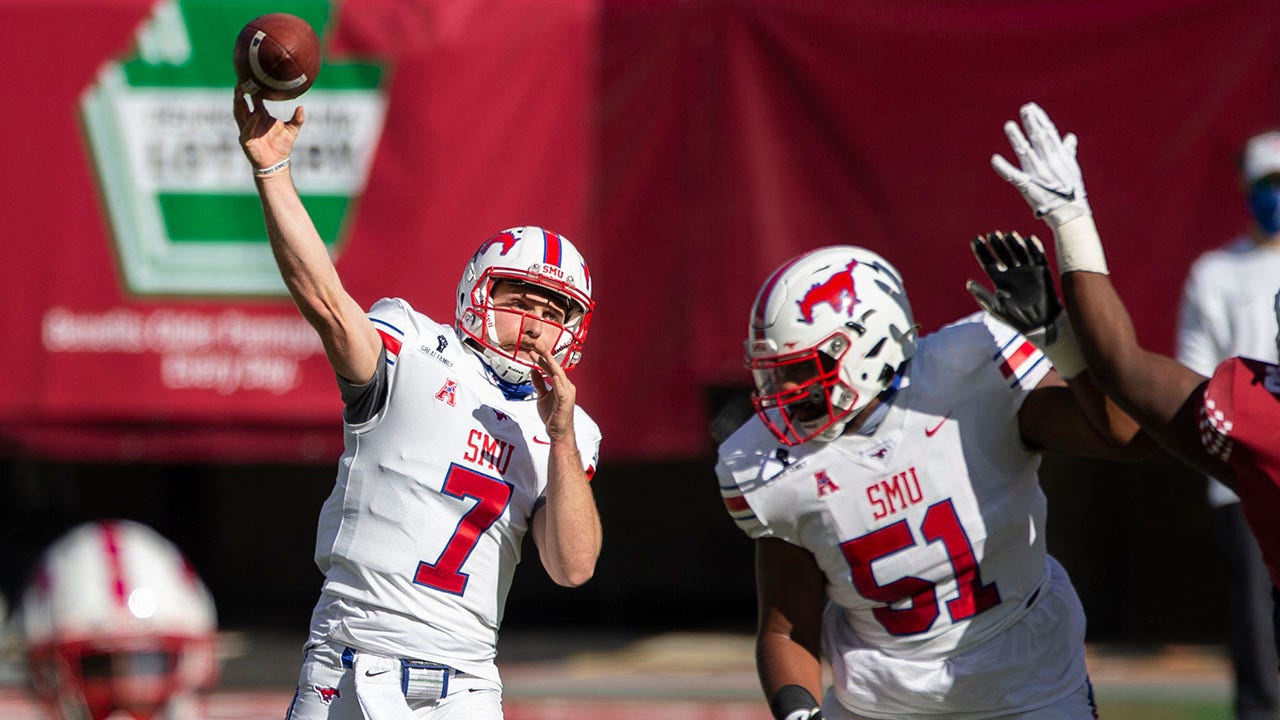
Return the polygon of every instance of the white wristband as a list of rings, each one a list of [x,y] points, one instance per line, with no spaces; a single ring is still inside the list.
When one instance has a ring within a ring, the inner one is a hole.
[[[1050,223],[1055,236],[1056,250],[1060,273],[1080,271],[1102,274],[1109,274],[1101,241],[1091,214],[1081,214],[1061,224]]]
[[[257,177],[267,177],[278,173],[289,167],[290,163],[290,157],[286,156],[285,158],[269,167],[263,168],[254,168],[254,175]]]

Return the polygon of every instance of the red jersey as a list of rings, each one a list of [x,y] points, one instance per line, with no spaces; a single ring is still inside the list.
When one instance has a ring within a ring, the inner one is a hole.
[[[1245,517],[1260,547],[1274,584],[1280,588],[1280,366],[1260,361],[1235,357],[1221,363],[1207,385],[1200,411],[1200,438],[1207,452],[1230,465],[1236,476],[1236,492],[1240,496]]]

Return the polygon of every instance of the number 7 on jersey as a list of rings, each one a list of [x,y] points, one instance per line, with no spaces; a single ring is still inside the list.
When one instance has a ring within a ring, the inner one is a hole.
[[[470,576],[460,570],[482,536],[505,511],[512,492],[512,486],[499,479],[485,475],[465,467],[453,464],[448,471],[442,489],[445,494],[461,499],[474,498],[478,502],[460,517],[456,528],[435,563],[420,561],[414,577],[415,583],[453,594],[463,595]]]

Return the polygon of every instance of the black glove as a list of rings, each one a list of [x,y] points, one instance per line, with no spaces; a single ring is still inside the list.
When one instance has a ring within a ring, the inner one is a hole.
[[[1005,234],[998,230],[971,240],[971,249],[995,288],[994,294],[973,280],[966,282],[966,288],[984,310],[1029,337],[1042,334],[1046,344],[1052,344],[1056,338],[1056,323],[1062,311],[1043,246],[1035,235],[1026,240],[1016,232]]]

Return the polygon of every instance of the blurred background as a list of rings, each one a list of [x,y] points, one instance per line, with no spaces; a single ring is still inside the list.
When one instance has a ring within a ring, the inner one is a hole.
[[[280,0],[47,0],[0,3],[0,40],[7,111],[0,116],[1,212],[0,319],[7,345],[0,367],[0,589],[12,601],[40,548],[80,520],[115,516],[142,520],[182,546],[211,588],[227,631],[282,635],[290,678],[322,577],[311,561],[318,508],[331,489],[341,445],[340,398],[321,349],[279,284],[231,115],[231,42],[245,21],[269,11],[303,15],[321,34],[326,59],[315,87],[300,99],[308,111],[293,174],[350,292],[366,306],[383,296],[401,296],[437,320],[449,321],[459,270],[480,240],[505,227],[536,223],[569,235],[589,259],[599,304],[583,362],[572,378],[605,435],[595,487],[607,538],[596,578],[580,590],[560,590],[545,577],[529,544],[509,601],[503,637],[632,636],[672,631],[749,634],[755,626],[751,547],[723,511],[713,473],[716,439],[747,417],[748,378],[741,361],[747,314],[761,280],[789,256],[824,244],[858,243],[882,253],[902,270],[917,319],[927,332],[975,310],[963,281],[979,274],[966,240],[992,228],[1048,233],[989,166],[991,153],[1009,153],[1001,125],[1032,99],[1080,140],[1079,159],[1115,280],[1147,348],[1171,353],[1178,295],[1190,262],[1246,227],[1237,163],[1245,138],[1280,123],[1280,4],[1261,0],[1002,1],[756,0]],[[1174,463],[1128,465],[1047,456],[1042,481],[1050,500],[1049,548],[1069,570],[1088,612],[1090,643],[1131,648],[1220,644],[1225,608],[1202,479]]]

